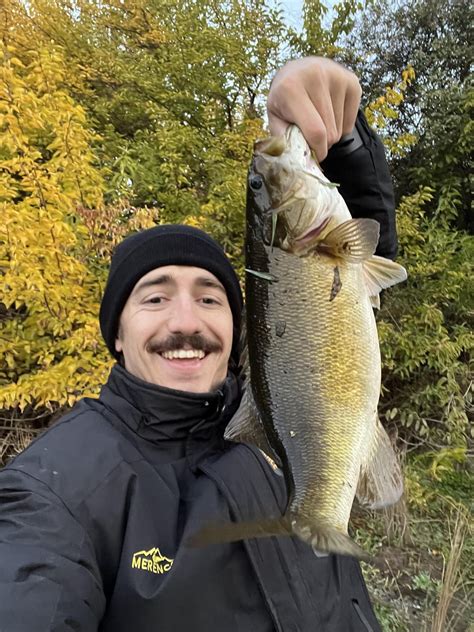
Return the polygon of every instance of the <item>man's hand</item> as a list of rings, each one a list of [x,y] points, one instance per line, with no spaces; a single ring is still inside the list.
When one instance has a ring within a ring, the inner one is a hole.
[[[354,126],[361,97],[361,88],[356,75],[339,64],[329,59],[318,57],[309,57],[289,62],[278,71],[273,80],[267,100],[267,109],[270,132],[274,135],[281,135],[290,123],[298,125],[320,162],[326,157],[329,149],[333,144],[339,141],[342,136],[351,132]]]

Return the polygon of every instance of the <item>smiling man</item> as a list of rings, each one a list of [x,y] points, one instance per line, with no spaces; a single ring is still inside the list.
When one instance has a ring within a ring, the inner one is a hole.
[[[114,255],[100,313],[101,328],[109,349],[130,373],[148,382],[179,390],[200,393],[216,390],[226,379],[231,348],[235,348],[233,361],[238,362],[238,346],[242,300],[238,279],[230,263],[219,246],[205,233],[190,227],[169,225],[157,227],[131,236],[118,247]]]
[[[379,630],[357,560],[336,555],[318,556],[297,537],[251,539],[193,549],[185,544],[208,521],[252,521],[264,516],[281,514],[288,503],[284,480],[255,446],[226,442],[223,431],[241,402],[242,386],[238,371],[240,327],[243,303],[237,275],[221,247],[203,231],[187,226],[166,224],[132,235],[122,242],[114,253],[100,309],[100,327],[108,348],[117,361],[98,399],[84,399],[0,472],[0,630],[7,632],[214,632],[363,632]],[[352,127],[357,114],[356,132],[331,149],[325,163],[332,178],[339,180],[353,213],[378,218],[383,238],[380,254],[393,255],[396,245],[393,202],[383,150],[357,110],[361,90],[353,74],[329,60],[312,59],[289,63],[276,77],[270,95],[270,123],[277,127],[285,120],[298,123],[309,139],[314,138],[320,157]]]
[[[174,389],[195,392],[215,391],[226,378],[232,338],[233,320],[225,288],[213,274],[197,267],[165,266],[145,275],[134,288],[122,312],[115,347],[116,352],[123,354],[124,364],[128,371],[146,381]]]

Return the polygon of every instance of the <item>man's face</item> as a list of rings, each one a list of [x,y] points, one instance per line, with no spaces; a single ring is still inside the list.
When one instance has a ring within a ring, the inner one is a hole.
[[[145,381],[169,388],[191,392],[208,392],[214,390],[225,380],[233,337],[233,318],[224,287],[214,275],[206,270],[195,267],[171,265],[157,268],[149,272],[137,282],[123,309],[120,319],[119,332],[115,344],[116,351],[123,353],[125,368],[132,374]]]

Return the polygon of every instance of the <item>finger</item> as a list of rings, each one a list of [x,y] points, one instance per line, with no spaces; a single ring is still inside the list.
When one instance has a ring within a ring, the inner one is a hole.
[[[289,124],[294,123],[295,110],[300,99],[300,93],[305,89],[301,87],[301,82],[286,78],[278,80],[274,80],[267,99],[267,113],[270,133],[273,135],[280,135],[284,133]]]
[[[340,140],[343,134],[344,121],[345,99],[345,95],[335,94],[331,93],[332,108],[332,112],[334,123],[334,138],[328,138],[328,144],[329,148]]]
[[[326,99],[320,95],[316,103],[315,103],[306,91],[300,90],[297,95],[297,98],[288,99],[286,103],[286,108],[283,113],[286,121],[293,123],[299,127],[309,145],[314,151],[319,161],[321,161],[326,157],[328,150],[328,143],[327,124],[331,129],[331,134],[333,134],[334,120],[330,111],[322,105]],[[321,111],[323,111],[323,116],[321,116]]]
[[[354,128],[360,103],[362,91],[358,80],[356,79],[356,84],[347,91],[344,104],[344,113],[342,127],[342,135],[349,134]]]
[[[327,130],[325,122],[317,110],[311,103],[312,107],[306,116],[302,117],[300,122],[298,125],[310,147],[314,151],[319,162],[321,162],[326,158],[328,151],[328,139]]]
[[[313,92],[309,90],[309,98],[311,99],[314,109],[318,114],[324,125],[326,136],[326,143],[328,149],[340,139],[342,131],[342,110],[344,101],[344,96],[337,95],[337,99],[327,90],[318,89]],[[338,125],[338,119],[341,121]]]
[[[330,96],[320,92],[313,96],[310,93],[304,102],[305,108],[300,107],[299,114],[299,126],[310,146],[314,150],[319,161],[324,160],[330,147],[341,138],[340,137]]]
[[[270,133],[273,135],[279,135],[284,133],[289,124],[296,124],[300,129],[311,148],[314,150],[319,161],[322,161],[326,156],[328,151],[326,125],[308,94],[304,91],[300,89],[296,94],[291,94],[288,88],[285,93],[286,97],[284,103],[277,104],[273,99],[268,108],[268,120]]]

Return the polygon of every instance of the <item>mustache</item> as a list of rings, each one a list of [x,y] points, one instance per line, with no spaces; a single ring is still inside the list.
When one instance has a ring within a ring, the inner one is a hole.
[[[217,352],[222,350],[222,346],[215,341],[211,340],[200,334],[194,334],[188,335],[177,333],[169,336],[165,339],[161,341],[157,340],[150,341],[146,346],[146,351],[150,353],[163,353],[167,351],[174,351],[188,347],[194,349],[203,351],[206,353]]]

